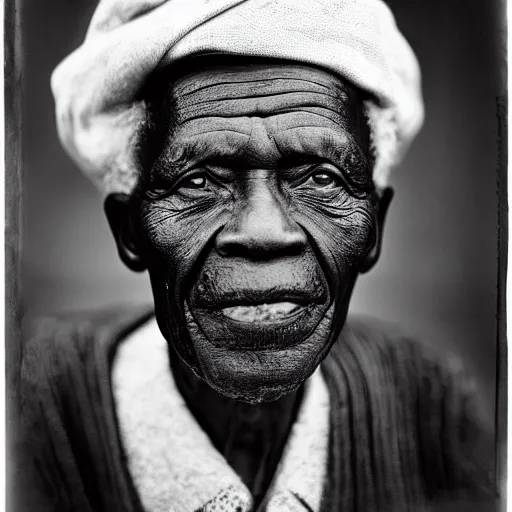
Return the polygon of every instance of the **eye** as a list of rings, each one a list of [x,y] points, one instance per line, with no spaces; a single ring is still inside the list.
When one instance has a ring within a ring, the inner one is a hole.
[[[311,178],[315,184],[322,186],[326,186],[335,183],[336,179],[335,178],[331,173],[323,172],[316,172],[311,175]]]
[[[152,186],[145,192],[146,197],[151,200],[151,199],[158,200],[166,198],[178,192],[182,195],[187,195],[194,194],[194,190],[200,190],[208,188],[209,181],[205,172],[196,172],[183,177],[176,183],[174,187],[172,185],[166,186],[159,186],[160,184]]]
[[[336,171],[329,169],[330,168],[321,167],[312,172],[306,182],[310,187],[318,188],[322,188],[326,187],[331,188],[340,186],[342,181],[339,175]]]
[[[200,189],[205,187],[207,183],[207,179],[205,174],[197,174],[182,181],[179,185],[178,189]]]

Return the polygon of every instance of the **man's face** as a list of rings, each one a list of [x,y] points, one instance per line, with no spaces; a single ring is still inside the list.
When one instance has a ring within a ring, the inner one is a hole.
[[[362,104],[355,91],[325,71],[292,63],[260,62],[249,67],[236,64],[206,66],[202,64],[161,87],[153,104],[158,135],[149,135],[148,148],[154,153],[142,180],[139,207],[140,244],[152,283],[158,323],[162,332],[181,358],[216,390],[231,397],[253,402],[275,399],[301,385],[327,353],[344,324],[352,290],[360,268],[375,240],[375,223],[370,146]]]

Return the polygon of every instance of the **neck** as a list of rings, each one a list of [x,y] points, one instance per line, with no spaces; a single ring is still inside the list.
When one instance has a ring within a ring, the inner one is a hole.
[[[189,408],[218,451],[223,454],[229,464],[239,475],[252,493],[256,506],[263,497],[273,477],[291,427],[295,419],[302,394],[302,388],[286,395],[276,401],[256,404],[250,404],[234,400],[218,393],[189,369],[171,349],[170,359],[174,378],[178,388]]]

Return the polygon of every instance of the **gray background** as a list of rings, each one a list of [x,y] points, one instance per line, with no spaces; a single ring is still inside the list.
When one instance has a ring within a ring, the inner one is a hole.
[[[502,35],[499,31],[502,12],[498,1],[396,0],[390,2],[401,28],[419,57],[423,72],[427,120],[422,131],[403,165],[394,174],[391,181],[396,193],[388,219],[382,257],[376,269],[359,280],[351,311],[378,317],[400,325],[404,331],[462,354],[479,380],[485,405],[492,418],[495,396],[497,272],[497,205],[498,127],[497,106],[499,98]],[[68,310],[99,308],[105,305],[130,302],[147,303],[151,298],[147,275],[133,275],[120,263],[102,211],[101,197],[61,150],[54,125],[53,102],[49,88],[50,72],[64,56],[81,43],[96,1],[90,0],[49,0],[25,2],[22,15],[24,65],[23,118],[24,186],[22,272],[24,306],[29,315]]]

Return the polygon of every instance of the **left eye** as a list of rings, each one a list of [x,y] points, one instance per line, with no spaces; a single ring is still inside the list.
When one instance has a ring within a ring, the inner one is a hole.
[[[185,180],[181,183],[179,188],[200,189],[205,187],[207,182],[206,176],[204,175],[197,175]]]
[[[331,174],[323,172],[315,172],[311,177],[314,182],[319,185],[323,186],[328,185],[334,182],[335,180],[334,178]]]
[[[317,171],[311,174],[308,181],[313,184],[317,186],[324,187],[331,185],[338,185],[340,179],[332,172],[321,170],[322,171]]]

